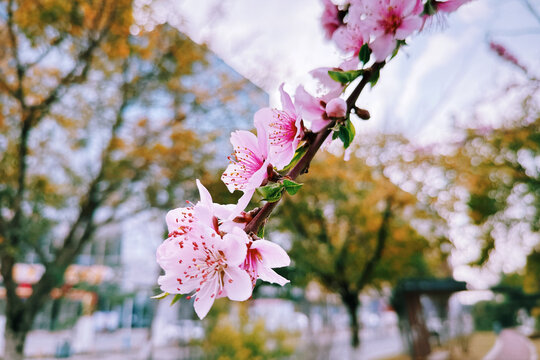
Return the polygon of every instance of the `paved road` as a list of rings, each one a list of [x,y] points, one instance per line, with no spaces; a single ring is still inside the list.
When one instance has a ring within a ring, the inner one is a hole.
[[[305,336],[295,358],[301,360],[357,359],[374,360],[402,353],[402,346],[397,329],[391,329],[385,332],[376,332],[365,330],[361,332],[361,347],[354,351],[349,345],[350,333],[345,329],[330,331],[323,331]],[[130,341],[126,341],[128,334],[122,330],[112,333],[100,333],[96,335],[96,349],[85,354],[78,354],[67,358],[72,360],[146,360],[149,352],[146,329],[134,329],[129,335]],[[34,332],[30,338],[29,344],[31,349],[28,359],[36,359],[51,360],[56,359],[50,355],[42,356],[47,353],[53,354],[54,346],[69,334]],[[153,359],[160,360],[177,360],[198,358],[198,350],[194,348],[175,346],[153,348]],[[131,343],[131,348],[125,347]]]

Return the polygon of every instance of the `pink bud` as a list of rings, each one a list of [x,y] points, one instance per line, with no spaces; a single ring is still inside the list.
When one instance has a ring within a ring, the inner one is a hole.
[[[346,101],[340,98],[334,98],[327,103],[326,108],[326,114],[331,118],[342,118],[346,116],[347,110],[347,106]]]

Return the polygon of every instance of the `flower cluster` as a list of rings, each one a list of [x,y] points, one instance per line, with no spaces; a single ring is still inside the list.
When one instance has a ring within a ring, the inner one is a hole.
[[[395,49],[403,41],[410,35],[422,29],[426,21],[437,12],[446,13],[454,11],[463,4],[471,0],[448,0],[444,1],[428,0],[351,0],[344,5],[338,6],[329,0],[325,0],[325,10],[321,20],[327,36],[335,41],[339,48],[347,53],[351,53],[356,57],[365,44],[371,50],[377,62],[384,61]]]
[[[251,295],[254,284],[257,278],[284,285],[287,281],[271,269],[275,267],[288,266],[290,261],[285,251],[277,245],[247,234],[243,229],[243,225],[235,222],[235,205],[222,205],[214,203],[207,189],[197,179],[197,184],[201,199],[197,204],[188,207],[171,210],[166,217],[169,236],[158,248],[156,256],[158,263],[166,273],[158,278],[158,282],[162,290],[170,294],[189,294],[189,298],[194,297],[194,307],[197,314],[201,319],[205,317],[216,298],[227,296],[231,300],[242,301],[247,300]]]
[[[427,18],[438,12],[450,12],[469,0],[350,0],[347,4],[338,6],[327,0],[323,0],[325,7],[322,23],[328,37],[334,39],[339,48],[353,56],[336,68],[318,68],[310,73],[319,83],[315,96],[298,85],[292,98],[281,84],[281,108],[263,108],[254,115],[256,134],[242,130],[234,131],[230,138],[233,149],[229,164],[221,178],[231,192],[238,190],[244,193],[236,204],[222,205],[214,203],[208,190],[197,180],[201,200],[194,205],[172,210],[166,216],[169,236],[157,249],[157,262],[165,272],[157,281],[165,294],[188,294],[187,298],[194,298],[194,309],[201,319],[206,316],[216,298],[225,297],[237,301],[247,300],[251,295],[257,279],[283,285],[289,281],[276,273],[273,268],[288,266],[290,262],[288,255],[280,246],[256,235],[261,224],[273,209],[269,204],[280,200],[284,192],[294,195],[300,187],[294,180],[309,164],[315,153],[332,139],[339,139],[347,149],[356,135],[350,116],[353,110],[359,118],[368,119],[370,113],[355,106],[356,100],[366,83],[375,84],[388,56],[398,50],[408,36],[422,28]],[[247,214],[245,210],[257,189],[268,204]],[[346,100],[342,98],[344,91],[358,78],[362,79]],[[372,60],[372,53],[374,61],[370,68],[363,67]]]

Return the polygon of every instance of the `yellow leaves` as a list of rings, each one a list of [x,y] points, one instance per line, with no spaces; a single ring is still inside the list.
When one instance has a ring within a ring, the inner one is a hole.
[[[111,150],[122,150],[126,148],[126,145],[123,139],[116,137],[115,138],[111,140]]]

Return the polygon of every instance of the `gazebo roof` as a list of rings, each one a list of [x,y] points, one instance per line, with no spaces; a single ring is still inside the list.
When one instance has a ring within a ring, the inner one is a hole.
[[[407,293],[435,294],[450,293],[466,290],[466,283],[462,281],[457,281],[451,278],[438,279],[436,278],[411,278],[403,280],[396,286],[396,292]]]

